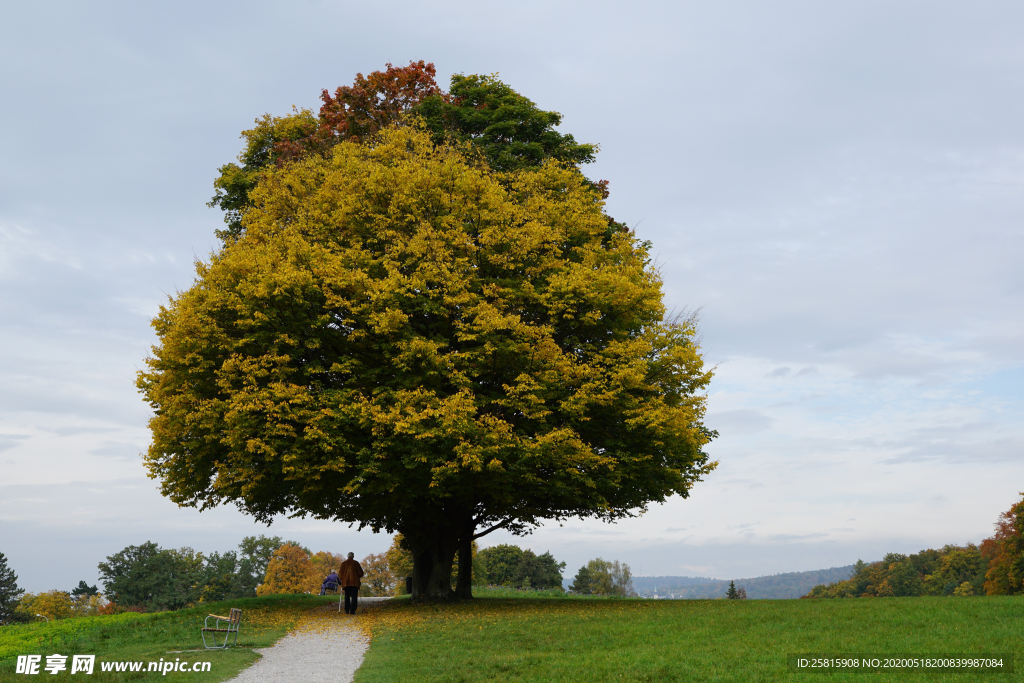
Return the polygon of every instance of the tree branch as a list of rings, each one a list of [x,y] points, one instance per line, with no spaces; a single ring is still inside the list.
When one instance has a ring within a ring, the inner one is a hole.
[[[475,540],[490,533],[511,523],[515,519],[511,517],[489,528],[484,531],[474,535],[471,538],[471,540]]]

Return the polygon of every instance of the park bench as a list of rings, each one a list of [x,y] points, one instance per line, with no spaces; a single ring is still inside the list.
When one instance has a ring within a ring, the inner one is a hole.
[[[228,639],[234,634],[233,644],[237,646],[237,636],[241,619],[241,610],[236,608],[232,608],[228,617],[213,615],[209,615],[204,621],[204,626],[201,631],[203,641],[205,649],[226,649],[228,646]],[[211,645],[206,642],[207,633],[225,633],[223,645],[216,645],[219,636],[211,635],[211,639],[214,644]],[[210,618],[216,619],[215,626],[210,628],[208,622]],[[222,621],[226,627],[221,627]]]

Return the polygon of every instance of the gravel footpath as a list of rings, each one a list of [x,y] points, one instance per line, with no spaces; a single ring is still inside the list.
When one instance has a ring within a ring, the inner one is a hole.
[[[352,681],[355,672],[363,661],[363,654],[369,646],[369,638],[355,625],[364,609],[376,609],[385,598],[360,598],[359,600],[359,613],[353,616],[338,613],[337,605],[326,606],[314,612],[315,617],[308,623],[302,624],[271,647],[253,650],[263,655],[261,659],[229,682],[231,683],[347,683]]]

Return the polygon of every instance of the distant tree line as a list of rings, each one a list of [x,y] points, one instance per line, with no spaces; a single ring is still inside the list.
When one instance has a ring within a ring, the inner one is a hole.
[[[938,550],[930,549],[909,555],[889,553],[880,562],[868,563],[859,560],[854,567],[851,578],[831,584],[815,586],[804,598],[871,597],[899,597],[929,595],[973,595],[984,594],[985,563],[978,547],[973,544],[962,546],[948,545]]]
[[[54,619],[129,611],[150,612],[175,610],[201,603],[286,593],[318,593],[329,571],[339,569],[343,556],[324,551],[314,552],[296,542],[262,535],[246,537],[235,551],[205,555],[188,547],[174,549],[162,548],[152,541],[126,547],[98,564],[103,591],[82,581],[71,591],[55,590],[37,594],[27,593],[17,585],[17,576],[7,564],[7,558],[0,553],[0,623],[26,622],[39,615]],[[549,551],[539,555],[514,545],[500,545],[480,550],[472,545],[473,581],[477,586],[493,585],[524,589],[561,589],[565,563],[556,561]],[[367,556],[360,561],[364,571],[360,593],[367,596],[390,596],[405,593],[406,577],[412,575],[412,556],[402,545],[402,535],[396,535],[389,550]],[[452,583],[456,582],[459,570],[457,562],[452,571]]]
[[[6,557],[0,552],[0,621],[7,623],[25,622],[40,616],[55,619],[130,611],[146,612],[174,610],[200,603],[255,596],[259,585],[264,581],[269,561],[277,549],[288,544],[280,538],[260,535],[244,538],[237,551],[205,555],[190,548],[165,549],[152,542],[126,547],[98,564],[103,591],[80,580],[76,587],[68,591],[56,589],[40,593],[27,593],[17,585],[17,576],[8,565]]]
[[[734,580],[738,589],[742,586],[750,599],[793,599],[806,595],[815,585],[845,580],[850,577],[854,568],[853,564],[846,566],[802,572],[794,572]],[[634,577],[634,584],[638,592],[643,596],[671,597],[677,599],[709,599],[720,598],[727,592],[730,581],[705,577],[659,576]]]
[[[238,551],[216,552],[206,556],[190,548],[164,549],[152,542],[127,547],[98,564],[106,598],[119,606],[141,608],[145,611],[175,610],[200,602],[209,602],[255,596],[257,587],[263,580],[271,555],[283,543],[281,537],[268,537],[260,535],[243,538]]]
[[[897,597],[931,595],[945,596],[1012,595],[1024,594],[1024,497],[1007,511],[1001,514],[995,525],[995,535],[984,540],[980,546],[970,543],[963,546],[948,545],[938,550],[928,549],[909,555],[889,553],[880,562],[868,563],[858,561],[849,580],[815,586],[804,598]]]

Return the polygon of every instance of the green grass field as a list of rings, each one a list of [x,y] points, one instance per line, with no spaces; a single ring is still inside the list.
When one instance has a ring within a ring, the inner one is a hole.
[[[153,681],[180,678],[203,683],[212,683],[228,679],[257,660],[260,656],[251,649],[270,646],[293,627],[304,610],[337,599],[300,595],[282,595],[210,604],[181,611],[150,614],[127,613],[113,616],[79,618],[43,623],[0,627],[0,681],[56,680],[111,681]],[[243,620],[238,639],[238,647],[220,651],[204,651],[199,630],[207,613],[226,614],[233,607],[243,608]],[[211,661],[211,670],[206,673],[170,673],[165,676],[151,672],[129,673],[101,672],[99,662],[112,660],[131,661],[156,661],[163,660]],[[41,670],[38,676],[16,675],[16,655],[35,654],[46,655],[55,653],[68,656],[68,671],[53,675]],[[81,674],[70,675],[71,655],[92,654],[98,658],[92,676]]]
[[[502,591],[481,591],[482,599],[456,605],[414,605],[401,598],[365,615],[365,626],[373,632],[373,643],[356,678],[357,683],[412,682],[420,683],[629,681],[920,680],[937,681],[1022,680],[1024,673],[985,675],[974,672],[792,673],[787,667],[787,655],[801,653],[872,654],[946,654],[1021,653],[1024,649],[1024,599],[1012,597],[827,600],[672,601],[556,598],[552,596],[502,597]],[[175,613],[105,617],[0,629],[0,680],[28,680],[14,674],[14,654],[87,653],[110,659],[151,660],[198,646],[198,627],[205,613],[240,606],[249,617],[236,650],[186,655],[214,662],[210,674],[167,674],[172,678],[211,682],[226,680],[258,657],[250,648],[267,646],[294,625],[303,612],[325,601],[313,596],[279,596],[219,604]],[[166,677],[151,674],[97,674],[82,680],[148,681]],[[67,674],[45,675],[48,680],[64,680]]]
[[[356,678],[357,683],[380,683],[398,681],[465,683],[480,681],[538,682],[661,681],[887,680],[977,681],[978,672],[934,673],[907,671],[892,673],[791,673],[787,667],[787,653],[869,653],[914,654],[1022,652],[1024,599],[996,598],[907,598],[903,599],[694,601],[613,600],[484,599],[457,606],[422,606],[394,603],[383,608],[376,620],[373,644]],[[1011,681],[1023,678],[1020,672],[984,677]]]

